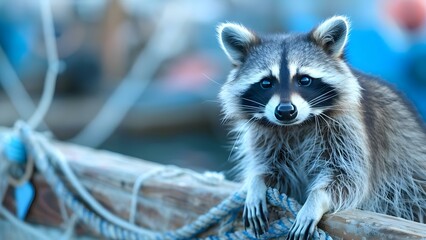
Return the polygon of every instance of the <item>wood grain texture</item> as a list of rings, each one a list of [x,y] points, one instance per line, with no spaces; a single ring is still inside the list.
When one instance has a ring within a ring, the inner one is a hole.
[[[175,178],[154,178],[145,182],[139,192],[136,223],[153,230],[164,231],[178,228],[192,221],[198,216],[206,212],[241,187],[238,183],[223,181],[216,185],[207,185],[185,174]],[[135,181],[138,177],[155,169],[165,167],[158,164],[106,151],[95,150],[70,144],[54,143],[68,159],[71,166],[83,184],[105,207],[124,219],[128,218],[131,199],[131,192]],[[384,215],[358,210],[352,210],[324,216],[319,226],[328,232],[336,239],[426,239],[426,225]],[[62,224],[62,220],[56,198],[41,176],[37,174],[32,178],[37,190],[36,201],[31,208],[27,220],[33,223],[58,227]],[[4,204],[10,209],[14,209],[14,199],[10,190]],[[77,232],[81,234],[87,234],[94,235],[94,233],[80,226]],[[208,233],[214,233],[214,228]]]
[[[403,219],[381,214],[366,211],[356,210],[352,210],[348,211],[343,211],[333,214],[325,215],[319,225],[324,230],[328,232],[333,238],[340,239],[396,239],[394,240],[403,239],[426,239],[426,225]]]

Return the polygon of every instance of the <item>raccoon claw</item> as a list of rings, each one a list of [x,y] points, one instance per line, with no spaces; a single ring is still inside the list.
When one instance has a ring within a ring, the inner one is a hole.
[[[315,224],[313,219],[310,219],[306,218],[302,219],[296,218],[296,219],[291,228],[286,239],[287,240],[307,240],[312,239],[315,230],[316,224]]]
[[[249,226],[253,231],[256,237],[257,238],[258,238],[263,234],[268,231],[269,226],[268,217],[268,212],[266,206],[266,202],[259,201],[257,204],[252,204],[246,203],[243,214],[243,220],[246,231]]]

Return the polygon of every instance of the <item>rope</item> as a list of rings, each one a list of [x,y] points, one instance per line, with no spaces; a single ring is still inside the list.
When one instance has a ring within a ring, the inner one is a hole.
[[[20,135],[26,146],[28,152],[34,159],[36,167],[43,175],[55,193],[77,217],[81,221],[92,229],[99,233],[104,237],[112,239],[183,239],[194,238],[208,229],[212,226],[221,222],[230,217],[235,221],[235,217],[241,210],[245,202],[246,193],[241,191],[237,192],[226,199],[218,205],[209,210],[206,214],[200,216],[195,221],[176,230],[165,232],[156,232],[139,227],[115,216],[112,218],[106,218],[105,211],[112,215],[112,214],[103,208],[95,210],[94,206],[97,204],[101,206],[95,199],[91,199],[96,203],[89,203],[85,197],[82,197],[81,192],[77,190],[79,197],[75,196],[62,181],[56,173],[54,166],[59,166],[63,172],[63,164],[66,164],[62,156],[58,156],[58,151],[51,146],[43,136],[33,132],[27,125],[20,124]],[[266,194],[268,203],[289,213],[287,215],[271,223],[269,231],[262,236],[262,239],[280,238],[286,236],[300,207],[296,201],[278,192],[278,190],[269,188]],[[210,236],[205,239],[255,239],[253,232],[250,230],[240,230],[232,232],[226,232],[219,236]],[[315,234],[314,239],[332,239],[323,231],[319,229]],[[68,174],[64,172],[65,177],[70,181]],[[75,183],[70,182],[71,186],[75,187]],[[181,172],[176,172],[168,175],[178,174]],[[121,220],[116,222],[116,218]],[[153,175],[153,172],[147,175]]]
[[[0,215],[1,215],[8,221],[14,225],[21,230],[27,232],[25,233],[31,234],[34,238],[35,239],[42,239],[49,240],[51,239],[46,236],[46,234],[34,227],[22,221],[16,217],[11,213],[4,207],[0,204]]]
[[[13,187],[17,187],[20,186],[29,180],[33,174],[34,166],[34,162],[32,158],[30,157],[27,158],[27,164],[26,162],[24,173],[21,177],[17,178],[16,178],[9,174],[8,176],[9,184],[13,186]]]
[[[55,40],[54,27],[52,17],[52,13],[51,9],[50,0],[40,0],[40,7],[42,19],[43,33],[45,39],[46,45],[47,57],[48,63],[48,67],[45,79],[45,87],[44,85],[42,96],[37,108],[33,114],[28,121],[28,123],[32,128],[36,128],[42,121],[48,110],[51,104],[54,94],[57,76],[59,71],[59,63]]]
[[[140,195],[138,194],[140,189],[142,185],[145,181],[154,177],[154,176],[163,175],[163,173],[167,171],[167,167],[163,168],[160,168],[154,169],[147,173],[139,176],[135,181],[134,185],[133,185],[131,202],[129,216],[129,222],[133,224],[135,223],[135,218],[137,210],[137,200]]]
[[[141,197],[141,194],[138,194],[140,189],[144,182],[149,179],[156,178],[174,178],[181,175],[185,174],[207,185],[216,185],[224,180],[224,175],[219,173],[208,172],[208,171],[203,174],[200,174],[192,170],[179,168],[175,166],[164,166],[166,167],[157,168],[152,170],[147,173],[140,175],[135,181],[133,186],[132,193],[131,205],[129,215],[129,222],[133,224],[135,223],[135,217],[137,209],[137,201],[138,197]]]
[[[11,102],[21,118],[27,119],[34,110],[35,106],[31,98],[22,83],[6,55],[3,48],[0,45],[0,82],[2,86],[4,91],[8,96]]]
[[[101,205],[82,185],[67,163],[64,156],[56,149],[51,146],[43,136],[32,134],[31,130],[27,127],[26,127],[21,123],[23,127],[21,130],[21,134],[27,143],[27,150],[32,152],[32,154],[36,162],[36,166],[40,165],[39,171],[41,171],[45,177],[47,182],[49,183],[48,178],[46,174],[52,175],[50,183],[50,187],[54,188],[54,184],[58,181],[61,181],[54,172],[45,172],[49,167],[53,168],[48,160],[52,160],[55,164],[61,170],[65,177],[78,194],[81,199],[98,215],[110,222],[125,229],[133,231],[141,234],[152,235],[151,231],[139,228],[116,216]],[[67,203],[65,199],[65,203]]]

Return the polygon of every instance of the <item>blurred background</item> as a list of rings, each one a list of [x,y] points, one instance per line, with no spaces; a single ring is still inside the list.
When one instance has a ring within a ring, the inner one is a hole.
[[[342,14],[349,16],[352,22],[352,30],[347,51],[347,58],[351,65],[365,72],[376,75],[394,84],[413,101],[426,120],[426,0],[353,0],[343,1],[321,0],[280,1],[276,0],[259,1],[233,0],[176,0],[172,1],[158,0],[63,0],[53,1],[52,8],[57,49],[60,60],[60,69],[53,103],[40,129],[51,132],[57,139],[121,153],[152,161],[200,170],[228,171],[232,165],[228,160],[232,143],[227,133],[227,128],[222,123],[217,97],[221,85],[232,66],[217,44],[215,28],[219,22],[230,21],[239,22],[258,32],[308,31],[324,19],[333,15]],[[43,35],[39,2],[32,0],[0,0],[0,125],[11,127],[17,119],[28,119],[40,99],[48,66],[46,56],[46,42]],[[19,84],[23,84],[29,95],[19,91]]]

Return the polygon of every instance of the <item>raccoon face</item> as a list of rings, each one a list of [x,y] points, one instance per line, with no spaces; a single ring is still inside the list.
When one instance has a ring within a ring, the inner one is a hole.
[[[294,125],[299,124],[315,116],[324,115],[331,111],[343,109],[349,105],[359,105],[360,93],[360,86],[348,67],[342,58],[342,53],[346,44],[349,28],[348,20],[344,17],[338,16],[327,20],[307,34],[282,34],[259,36],[241,25],[230,23],[221,24],[218,28],[220,45],[234,66],[219,95],[223,106],[226,118],[250,120],[268,124],[281,125]]]

